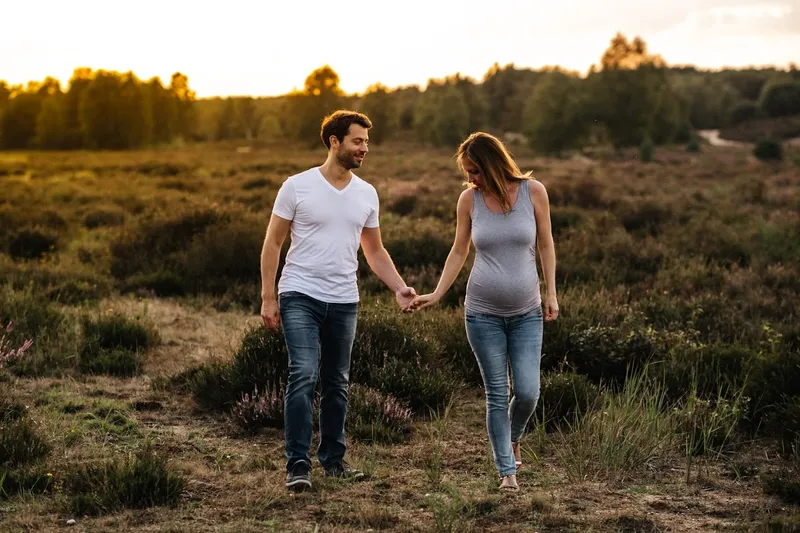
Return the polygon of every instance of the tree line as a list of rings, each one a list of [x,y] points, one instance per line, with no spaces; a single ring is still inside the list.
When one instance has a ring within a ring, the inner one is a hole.
[[[130,149],[171,142],[178,138],[190,138],[195,127],[195,93],[189,88],[187,76],[178,72],[172,75],[168,86],[164,86],[158,76],[146,81],[139,80],[132,72],[122,73],[113,71],[78,68],[74,72],[65,91],[58,80],[48,76],[43,82],[30,82],[25,86],[9,86],[6,82],[0,81],[0,149]]]
[[[454,146],[470,132],[481,129],[501,134],[514,133],[540,152],[553,154],[589,144],[607,143],[619,148],[646,143],[660,144],[687,141],[694,130],[727,128],[754,119],[800,115],[800,73],[794,65],[785,71],[776,68],[705,71],[689,66],[668,66],[661,56],[649,52],[643,39],[616,34],[596,65],[584,76],[555,67],[536,69],[494,64],[480,81],[457,74],[429,81],[424,90],[417,86],[390,88],[378,83],[368,88],[363,94],[346,95],[340,86],[338,74],[328,65],[317,69],[307,76],[303,88],[281,96],[266,98],[238,97],[196,100],[185,76],[176,72],[167,88],[156,78],[142,83],[133,74],[77,69],[65,92],[53,78],[12,89],[0,81],[0,147],[13,149],[134,148],[182,139],[198,141],[223,140],[286,139],[317,146],[320,120],[333,109],[345,107],[365,111],[376,123],[370,135],[374,144],[398,136],[437,146]]]

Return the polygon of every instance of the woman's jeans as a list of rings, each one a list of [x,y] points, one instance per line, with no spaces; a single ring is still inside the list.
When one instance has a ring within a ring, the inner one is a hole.
[[[501,476],[517,474],[511,443],[521,438],[537,404],[540,388],[540,369],[543,327],[542,311],[541,306],[526,314],[509,317],[504,317],[466,312],[465,317],[467,337],[478,362],[486,390],[487,408],[487,427],[493,451],[496,468]],[[510,388],[508,370],[510,360],[513,382],[513,397],[509,403]]]
[[[305,461],[310,468],[309,448],[311,444],[313,425],[312,413],[313,399],[318,377],[321,382],[320,421],[320,442],[317,454],[320,462],[325,468],[342,460],[346,449],[345,434],[351,353],[356,331],[358,303],[340,304],[326,303],[301,293],[292,291],[279,294],[279,305],[281,322],[288,353],[288,381],[285,396],[285,446],[288,470],[298,461]]]

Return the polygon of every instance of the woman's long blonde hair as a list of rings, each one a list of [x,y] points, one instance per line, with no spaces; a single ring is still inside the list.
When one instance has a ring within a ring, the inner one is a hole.
[[[466,159],[479,169],[483,176],[484,186],[487,192],[499,199],[503,210],[506,214],[511,211],[511,204],[507,188],[507,184],[512,181],[519,181],[533,178],[530,171],[523,174],[502,141],[490,134],[483,132],[475,132],[462,142],[456,153],[457,163],[462,173],[466,174],[463,164]],[[467,186],[473,186],[466,181]]]

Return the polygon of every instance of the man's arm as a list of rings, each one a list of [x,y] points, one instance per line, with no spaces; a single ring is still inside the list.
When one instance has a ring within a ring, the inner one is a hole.
[[[262,283],[261,295],[262,299],[261,315],[265,326],[272,329],[278,329],[280,319],[275,289],[275,283],[281,248],[290,229],[291,221],[282,218],[272,213],[262,248],[260,264]]]
[[[416,294],[413,288],[407,287],[404,281],[397,271],[395,266],[388,252],[383,245],[379,227],[369,228],[365,227],[361,234],[361,246],[370,269],[380,278],[395,295],[399,305],[403,310],[407,309]]]

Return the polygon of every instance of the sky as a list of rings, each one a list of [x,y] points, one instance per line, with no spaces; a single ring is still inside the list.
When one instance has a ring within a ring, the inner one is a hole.
[[[709,68],[775,65],[784,69],[791,62],[800,63],[800,0],[767,1],[747,0],[422,0],[343,2],[312,0],[229,0],[225,2],[170,0],[139,0],[125,3],[91,0],[42,0],[4,4],[0,42],[0,78],[14,84],[55,76],[65,85],[76,67],[133,72],[143,80],[158,75],[165,83],[176,70],[186,74],[198,97],[246,95],[271,97],[302,87],[307,74],[326,63],[338,73],[343,91],[358,94],[377,81],[391,88],[415,84],[424,87],[428,80],[458,73],[480,80],[495,62],[533,68],[556,65],[582,73],[599,60],[615,33],[643,37],[652,53],[660,54],[669,64],[689,64]]]

